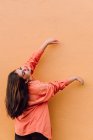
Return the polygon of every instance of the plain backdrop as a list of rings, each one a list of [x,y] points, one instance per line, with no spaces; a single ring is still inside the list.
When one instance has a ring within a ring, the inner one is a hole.
[[[43,42],[48,38],[52,37],[58,39],[61,43],[58,45],[51,45],[46,49],[39,62],[33,75],[37,79],[48,82],[50,81],[67,79],[69,77],[77,75],[82,77],[85,81],[85,85],[81,86],[78,82],[74,82],[63,90],[58,92],[54,98],[49,101],[49,107],[52,129],[53,140],[93,140],[93,1],[91,0],[33,0],[35,1],[27,0],[0,0],[0,140],[14,140],[14,121],[9,118],[6,113],[5,108],[5,99],[7,79],[8,73],[26,62],[34,51],[40,47]]]

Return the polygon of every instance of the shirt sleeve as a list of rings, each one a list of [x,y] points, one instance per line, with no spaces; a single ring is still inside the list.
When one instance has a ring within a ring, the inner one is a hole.
[[[31,68],[31,73],[32,75],[34,71],[36,66],[38,63],[40,59],[42,54],[43,54],[44,50],[40,48],[41,49],[39,49],[33,53],[32,54],[31,58],[27,59],[29,60],[23,65],[26,66],[27,66]]]
[[[30,99],[30,103],[29,101],[30,105],[34,105],[42,103],[49,101],[52,97],[54,97],[56,93],[60,90],[63,90],[67,85],[67,80],[64,81],[57,81],[46,83],[45,83],[41,86],[40,91],[37,95],[38,98],[37,99],[33,101],[34,100],[31,101]]]
[[[49,87],[47,88],[52,90],[52,94],[56,95],[55,94],[60,90],[63,90],[68,84],[67,85],[68,81],[66,80],[62,81],[59,81],[49,82],[48,86]]]

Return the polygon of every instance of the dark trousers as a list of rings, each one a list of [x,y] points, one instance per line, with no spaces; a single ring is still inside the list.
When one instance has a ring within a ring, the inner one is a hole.
[[[15,134],[15,140],[48,140],[48,138],[47,138],[43,135],[41,133],[35,132],[33,133],[32,133],[28,135],[22,136],[18,136],[20,135]]]

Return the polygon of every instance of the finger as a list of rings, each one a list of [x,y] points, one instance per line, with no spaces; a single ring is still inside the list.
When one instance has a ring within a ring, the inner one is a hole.
[[[54,41],[60,41],[56,39],[55,39]]]
[[[84,85],[84,81],[82,81],[82,85]]]
[[[58,40],[56,41],[52,41],[55,43],[60,43]]]
[[[59,44],[59,42],[53,42],[50,44]]]
[[[82,80],[80,81],[83,86],[84,82],[84,81]]]

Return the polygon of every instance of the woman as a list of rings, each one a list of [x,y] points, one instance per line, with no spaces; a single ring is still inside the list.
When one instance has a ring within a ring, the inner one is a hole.
[[[50,82],[46,83],[47,82],[42,82],[38,80],[33,79],[32,75],[38,62],[46,47],[51,44],[58,44],[59,42],[58,40],[54,39],[47,39],[42,45],[36,52],[34,52],[30,59],[25,63],[22,67],[18,68],[12,72],[8,75],[7,87],[6,94],[6,101],[5,99],[6,105],[6,109],[8,114],[11,118],[15,120],[15,140],[48,140],[52,138],[51,126],[49,112],[48,107],[48,103],[49,99],[55,95],[59,90],[62,90],[68,85],[74,81],[79,81],[83,86],[84,82],[83,79],[77,76],[69,78],[66,80]]]

